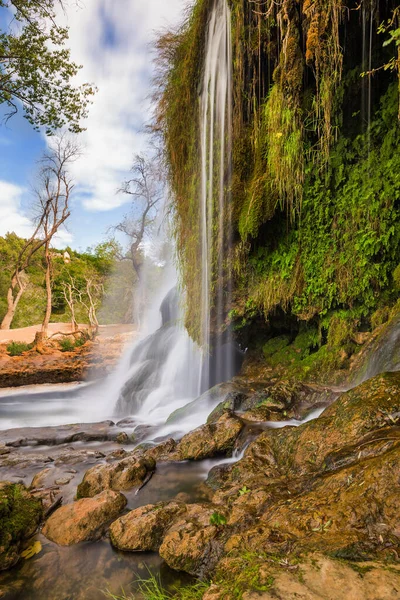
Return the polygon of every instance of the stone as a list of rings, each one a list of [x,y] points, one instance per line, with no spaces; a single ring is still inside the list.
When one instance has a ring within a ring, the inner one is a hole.
[[[38,489],[44,487],[47,477],[52,471],[53,473],[53,469],[49,468],[45,468],[38,472],[33,478],[30,487],[31,490]]]
[[[247,396],[242,392],[236,391],[232,391],[225,396],[224,400],[220,402],[216,408],[211,412],[207,420],[207,423],[214,423],[218,421],[221,416],[225,413],[229,412],[233,412],[241,410],[243,404],[246,400]]]
[[[41,501],[33,497],[23,484],[0,481],[0,571],[10,568],[16,564],[19,559],[22,542],[33,534],[38,527],[42,514],[42,505]]]
[[[120,550],[127,551],[157,551],[159,548],[166,530],[171,524],[174,518],[180,513],[185,511],[185,505],[173,502],[171,503],[162,503],[154,505],[147,505],[134,510],[116,520],[110,527],[110,538],[112,545]]]
[[[302,561],[295,570],[279,569],[266,566],[260,569],[260,579],[269,580],[271,590],[260,593],[253,591],[244,592],[243,600],[297,600],[302,598],[308,600],[393,600],[400,597],[400,572],[379,567],[373,563],[351,564],[346,564],[321,555],[314,555],[307,562]]]
[[[116,442],[119,444],[127,444],[132,443],[130,438],[126,432],[120,432],[116,437]]]
[[[82,481],[79,485],[77,491],[77,498],[86,498],[95,496],[106,489],[110,489],[116,491],[127,490],[139,485],[145,480],[148,473],[155,469],[155,461],[150,457],[132,455],[119,461],[109,464],[100,464],[93,467],[86,472]]]
[[[39,445],[53,446],[81,441],[87,442],[104,441],[114,441],[118,433],[117,429],[112,421],[104,421],[104,422],[89,424],[79,424],[43,427],[39,427],[35,428],[31,427],[10,429],[2,432],[2,439],[5,443],[7,447],[15,447]]]
[[[42,532],[45,537],[61,546],[70,546],[85,541],[97,539],[101,534],[105,525],[118,516],[125,507],[127,502],[126,498],[120,493],[110,490],[106,490],[92,498],[86,498],[70,504],[63,506],[53,513],[46,522]]]
[[[153,447],[148,448],[145,453],[145,456],[155,460],[156,461],[168,461],[170,458],[170,454],[174,452],[177,446],[177,442],[173,438],[169,438],[169,439]]]
[[[216,525],[211,524],[212,517],[216,511],[225,517],[224,510],[211,504],[193,504],[186,506],[186,511],[180,514],[166,533],[159,549],[159,554],[172,569],[185,572],[200,578],[206,577],[212,572],[223,552],[223,544],[219,539],[222,534],[221,528]]]
[[[178,444],[175,455],[177,459],[184,460],[200,460],[220,455],[227,455],[232,453],[236,441],[244,426],[241,420],[229,413],[222,416],[216,423],[204,425],[185,435]]]

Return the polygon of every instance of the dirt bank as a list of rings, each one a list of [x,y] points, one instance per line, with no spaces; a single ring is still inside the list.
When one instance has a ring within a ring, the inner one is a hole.
[[[20,356],[10,356],[7,352],[7,342],[0,344],[0,388],[26,386],[24,385],[64,383],[100,378],[111,371],[121,355],[124,348],[133,337],[134,333],[131,326],[104,326],[95,341],[88,341],[81,347],[77,348],[70,352],[61,352],[57,344],[53,344],[46,354],[40,354],[33,350],[26,351]],[[3,336],[12,333],[12,341],[23,341],[27,343],[32,341],[31,335],[35,335],[37,328],[31,327],[23,330],[13,330],[9,332],[0,332]]]

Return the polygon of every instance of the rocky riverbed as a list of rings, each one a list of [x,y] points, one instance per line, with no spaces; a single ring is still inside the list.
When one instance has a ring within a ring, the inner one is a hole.
[[[238,584],[245,598],[382,599],[400,598],[398,498],[400,493],[400,373],[388,373],[376,377],[343,394],[331,390],[285,382],[244,386],[241,379],[226,388],[218,408],[211,413],[208,423],[180,438],[156,438],[150,443],[136,438],[127,422],[4,431],[0,451],[0,478],[4,480],[0,492],[4,523],[0,548],[1,567],[19,574],[30,569],[37,572],[25,598],[42,598],[40,591],[44,547],[59,557],[62,547],[72,557],[89,548],[110,557],[122,556],[123,563],[149,556],[157,565],[160,558],[172,571],[215,583],[204,592],[204,600],[235,599],[232,591]],[[288,419],[301,418],[326,407],[321,417],[296,427],[284,425]],[[3,598],[14,598],[16,589],[7,574],[0,577]],[[86,590],[85,595],[69,595],[61,588],[50,597],[57,599],[97,597]],[[32,546],[32,539],[41,542],[39,553],[28,561],[23,553]],[[127,581],[122,577],[113,581],[114,593]],[[40,537],[30,537],[40,522]],[[25,523],[15,530],[13,523]]]

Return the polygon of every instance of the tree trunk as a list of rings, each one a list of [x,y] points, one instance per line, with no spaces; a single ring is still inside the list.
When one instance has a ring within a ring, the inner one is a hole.
[[[48,336],[48,328],[50,320],[52,309],[52,300],[51,277],[51,259],[49,250],[49,246],[46,244],[45,256],[46,258],[46,279],[45,277],[46,285],[47,300],[45,316],[42,325],[42,329],[41,331],[45,340]]]
[[[24,286],[19,282],[20,289],[14,298],[14,290],[18,284],[18,280],[15,275],[8,290],[7,297],[7,311],[4,317],[0,327],[1,330],[9,330],[13,321],[18,304],[25,290],[25,286]]]

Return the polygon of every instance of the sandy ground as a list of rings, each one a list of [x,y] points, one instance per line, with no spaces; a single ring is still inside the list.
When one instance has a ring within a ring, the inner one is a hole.
[[[19,329],[5,330],[0,330],[0,344],[8,343],[12,341],[30,343],[34,341],[35,335],[41,329],[41,325],[36,325]],[[127,333],[134,333],[135,329],[133,325],[119,325],[112,325],[100,326],[99,333],[99,338],[105,338]],[[72,332],[71,324],[67,323],[53,323],[49,325],[49,336],[57,332],[68,333]],[[87,325],[81,325],[80,328],[85,329]]]

